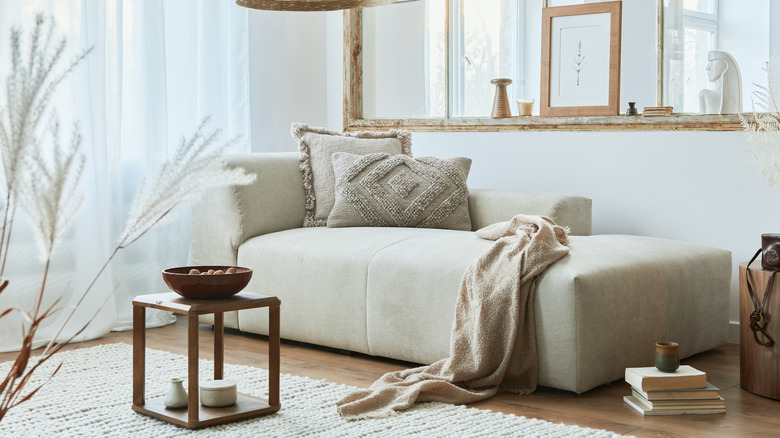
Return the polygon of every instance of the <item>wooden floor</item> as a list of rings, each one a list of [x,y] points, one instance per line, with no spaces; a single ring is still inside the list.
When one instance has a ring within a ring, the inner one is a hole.
[[[726,400],[727,414],[643,417],[623,403],[622,396],[630,393],[630,387],[622,381],[599,387],[580,395],[567,392],[543,388],[528,396],[502,394],[471,406],[480,409],[487,409],[555,422],[610,430],[617,433],[642,437],[780,437],[780,402],[755,395],[739,388],[739,346],[728,344],[682,362],[708,372],[708,380],[721,389],[721,394]],[[350,355],[304,344],[283,341],[281,351],[281,372],[366,388],[385,372],[408,368],[412,364],[354,354]],[[226,363],[241,364],[265,368],[267,363],[267,342],[261,337],[228,330],[225,339]],[[186,355],[186,319],[180,318],[174,325],[147,330],[147,347]],[[115,342],[132,343],[131,332],[114,332],[101,339],[83,343],[82,347]],[[211,358],[212,332],[210,326],[201,326],[201,358]],[[0,353],[0,362],[12,360],[15,353]],[[284,391],[282,387],[282,405],[284,410]]]

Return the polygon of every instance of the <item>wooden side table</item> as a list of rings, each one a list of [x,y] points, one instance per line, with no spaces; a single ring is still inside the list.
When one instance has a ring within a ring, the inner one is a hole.
[[[780,400],[780,338],[780,277],[775,278],[772,291],[766,305],[761,323],[776,342],[770,345],[763,346],[756,343],[750,325],[750,314],[755,309],[747,289],[746,278],[747,261],[739,264],[740,314],[740,386],[744,389],[755,394],[774,399]],[[767,283],[772,271],[762,269],[760,259],[750,265],[750,273],[751,285],[759,300],[763,299]]]
[[[280,344],[279,324],[280,318],[280,300],[276,297],[244,292],[226,299],[216,300],[196,300],[184,298],[174,292],[136,296],[133,302],[133,410],[137,412],[191,429],[196,429],[273,413],[279,410]],[[216,408],[202,406],[199,402],[198,347],[198,316],[204,314],[214,314],[214,380],[222,379],[224,364],[224,312],[262,307],[269,307],[269,377],[268,400],[240,393],[236,405]],[[163,403],[164,397],[145,401],[145,311],[147,307],[187,315],[188,323],[188,407],[184,409],[169,409]]]

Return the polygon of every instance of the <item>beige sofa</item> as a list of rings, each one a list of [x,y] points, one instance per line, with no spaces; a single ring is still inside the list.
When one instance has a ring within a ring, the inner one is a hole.
[[[259,176],[253,185],[212,191],[193,211],[191,258],[192,264],[235,264],[255,269],[247,290],[278,296],[282,302],[281,335],[287,339],[419,363],[429,363],[448,356],[449,337],[460,280],[468,265],[494,242],[477,238],[473,232],[432,229],[388,228],[301,228],[304,215],[304,191],[296,153],[234,155],[225,158],[229,166],[241,166]],[[624,367],[652,365],[655,340],[678,341],[682,358],[727,342],[731,257],[728,251],[669,240],[623,235],[591,235],[591,201],[584,197],[509,191],[471,190],[469,208],[474,229],[508,219],[518,213],[545,215],[571,229],[570,254],[551,266],[539,279],[534,307],[539,361],[539,384],[579,393],[623,377]],[[267,334],[266,312],[249,310],[226,316],[226,325],[252,333]]]

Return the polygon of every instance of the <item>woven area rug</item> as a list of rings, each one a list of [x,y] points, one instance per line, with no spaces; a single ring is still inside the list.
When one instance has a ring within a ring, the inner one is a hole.
[[[539,420],[440,403],[422,403],[396,416],[384,419],[347,422],[338,415],[335,402],[356,388],[329,382],[282,374],[281,379],[281,410],[273,415],[192,431],[132,411],[132,348],[129,344],[116,343],[60,353],[57,357],[64,362],[63,369],[29,401],[11,410],[0,423],[0,437],[166,437],[189,436],[230,437],[403,437],[407,436],[426,437],[616,437],[620,435],[607,431],[562,425]],[[185,356],[147,349],[146,364],[146,398],[165,395],[170,377],[186,377],[187,361]],[[267,371],[247,366],[225,364],[225,378],[237,381],[238,391],[267,398]],[[213,374],[212,361],[201,360],[200,376]],[[51,361],[37,373],[38,382],[60,362]],[[5,376],[11,363],[1,363],[0,375]],[[36,382],[31,382],[27,388],[34,388]]]

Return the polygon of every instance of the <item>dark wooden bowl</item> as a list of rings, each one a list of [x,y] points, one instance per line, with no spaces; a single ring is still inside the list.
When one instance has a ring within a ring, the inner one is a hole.
[[[252,269],[238,266],[187,266],[167,268],[162,271],[163,279],[169,288],[183,297],[193,299],[220,299],[229,297],[244,289],[252,277]],[[191,269],[197,269],[203,273],[211,269],[224,271],[231,267],[235,268],[237,272],[233,274],[205,275],[189,274]]]

